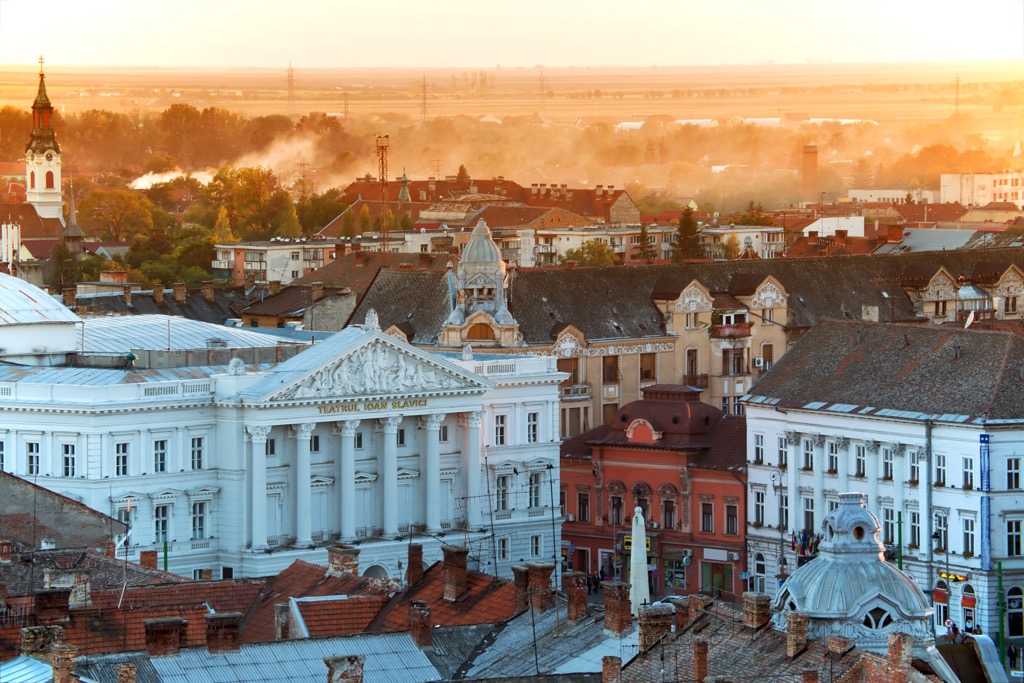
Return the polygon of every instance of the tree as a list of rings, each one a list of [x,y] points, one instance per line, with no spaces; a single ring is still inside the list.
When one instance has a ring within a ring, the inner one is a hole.
[[[456,179],[457,183],[462,184],[467,184],[470,180],[470,176],[465,166],[465,165],[460,164],[457,174]]]
[[[116,241],[130,240],[134,235],[147,232],[153,228],[153,205],[144,195],[137,191],[116,189],[112,190],[94,190],[82,201],[78,215],[82,226],[87,230],[102,230],[107,238]]]
[[[73,255],[65,244],[59,242],[50,253],[50,273],[49,284],[58,292],[62,292],[64,288],[74,286],[78,278],[79,272]]]
[[[636,259],[648,263],[657,257],[656,249],[650,238],[648,228],[646,224],[641,224],[638,238],[639,244],[635,254]]]
[[[234,235],[228,217],[228,213],[226,208],[222,206],[219,210],[218,215],[213,231],[213,239],[215,244],[222,244],[238,242],[238,238]]]
[[[360,234],[368,232],[371,225],[370,210],[368,204],[363,204],[360,209]]]
[[[616,265],[615,253],[609,245],[598,240],[589,240],[582,243],[578,249],[569,249],[559,260],[561,265],[571,261],[582,267],[603,267]]]
[[[703,258],[703,250],[701,244],[701,233],[691,207],[687,206],[684,210],[679,222],[672,254],[672,262],[680,263],[688,259],[696,259]]]
[[[732,260],[737,258],[740,254],[740,245],[737,236],[733,234],[734,235],[729,235],[723,245],[723,258],[727,260]]]
[[[756,203],[751,199],[748,204],[745,212],[732,216],[732,222],[738,225],[769,226],[775,225],[774,217],[770,213],[766,213],[763,206],[760,202]]]

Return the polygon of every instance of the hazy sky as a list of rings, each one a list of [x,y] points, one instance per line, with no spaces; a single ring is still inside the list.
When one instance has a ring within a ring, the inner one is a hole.
[[[829,62],[917,61],[1024,58],[1024,0],[586,0],[520,0],[516,3],[451,0],[93,0],[0,0],[0,64],[30,64],[41,54],[53,65],[282,67],[291,61],[296,68],[390,66],[446,67],[655,65]]]

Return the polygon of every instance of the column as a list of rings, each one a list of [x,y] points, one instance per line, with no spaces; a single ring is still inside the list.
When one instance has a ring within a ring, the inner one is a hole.
[[[445,417],[445,414],[432,414],[423,417],[422,421],[424,428],[424,458],[421,470],[421,476],[425,482],[425,514],[423,518],[428,532],[437,534],[440,530],[440,452],[439,438],[440,426]]]
[[[383,481],[382,488],[383,516],[382,532],[384,536],[394,537],[398,534],[397,519],[397,502],[398,492],[397,433],[402,416],[392,416],[379,420],[383,433],[382,458],[378,460],[379,464],[378,479]]]
[[[898,545],[902,532],[905,545],[907,541],[905,534],[907,527],[907,517],[905,500],[907,472],[904,456],[905,452],[905,445],[900,443],[891,443],[890,447],[893,453],[893,478],[892,482],[894,489],[894,529],[893,544]]]
[[[266,444],[271,428],[263,425],[246,425],[245,429],[250,441],[251,455],[250,465],[251,483],[250,497],[251,503],[251,513],[249,533],[251,548],[255,550],[265,548],[267,543],[266,494]]]
[[[878,507],[879,493],[879,480],[880,476],[879,457],[880,443],[875,440],[870,440],[865,443],[866,449],[866,459],[865,472],[868,483],[868,500],[866,504],[868,510],[877,515],[881,514]]]
[[[481,523],[481,468],[480,445],[480,428],[483,411],[475,411],[466,414],[462,417],[464,429],[463,460],[462,467],[466,477],[465,483],[466,497],[465,511],[467,528],[472,529],[478,529]]]
[[[789,514],[788,533],[797,531],[796,520],[800,512],[799,487],[799,478],[801,433],[794,431],[786,431],[785,435],[788,451],[787,461]]]
[[[310,452],[310,438],[315,427],[315,423],[303,423],[292,428],[291,432],[296,441],[295,480],[295,519],[296,547],[312,547],[311,530],[311,475]]]
[[[811,437],[814,461],[814,519],[815,527],[812,531],[816,533],[820,530],[822,522],[826,514],[825,489],[825,472],[827,465],[824,447],[825,437],[819,434]]]
[[[360,420],[350,420],[335,424],[335,434],[340,436],[340,449],[336,466],[337,475],[336,486],[337,513],[339,517],[339,536],[341,541],[350,541],[355,540],[356,534],[355,517],[355,446],[354,439]]]
[[[853,463],[849,453],[849,439],[843,435],[835,438],[838,462],[838,493],[849,492],[849,479],[851,467],[853,467]]]

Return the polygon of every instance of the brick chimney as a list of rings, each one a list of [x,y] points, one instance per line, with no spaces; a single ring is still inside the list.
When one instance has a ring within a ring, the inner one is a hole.
[[[152,657],[157,656],[173,656],[179,653],[182,644],[185,640],[188,623],[185,619],[173,618],[160,618],[144,620],[146,646],[147,654]]]
[[[72,588],[54,588],[36,591],[34,597],[36,618],[38,624],[50,624],[68,620],[69,602]]]
[[[687,609],[687,624],[692,623],[702,616],[702,611],[709,607],[714,601],[708,596],[692,594],[686,597],[688,602]]]
[[[44,653],[52,649],[53,645],[62,642],[64,631],[64,627],[57,625],[27,627],[20,629],[21,641],[20,650],[22,654],[28,655]]]
[[[275,640],[285,640],[289,639],[290,629],[290,603],[279,603],[274,605]]]
[[[354,261],[356,267],[362,267],[366,265],[369,261],[370,257],[369,253],[355,248],[358,245],[354,245],[353,249],[354,251]]]
[[[622,677],[622,673],[621,658],[616,656],[604,656],[602,659],[602,670],[601,683],[621,683]]]
[[[639,649],[643,653],[665,635],[671,632],[673,611],[669,605],[658,605],[639,608]]]
[[[152,283],[152,296],[154,303],[158,306],[163,305],[164,297],[164,286],[159,280]]]
[[[892,672],[894,670],[906,674],[911,665],[912,655],[913,638],[910,634],[898,633],[890,633],[888,639],[888,666]],[[905,680],[902,676],[898,680]],[[897,680],[896,676],[891,680]]]
[[[834,636],[830,636],[827,640],[827,648],[829,652],[837,654],[841,656],[845,654],[855,646],[855,641],[851,639]]]
[[[554,563],[544,562],[528,562],[527,566],[528,570],[528,601],[532,609],[536,612],[542,611],[550,607],[553,601],[551,578],[554,567]]]
[[[62,289],[62,300],[64,305],[68,308],[73,308],[76,304],[76,288],[72,287]]]
[[[698,639],[693,643],[694,657],[694,683],[704,683],[707,677],[708,669],[708,642],[702,639]]]
[[[563,583],[563,589],[567,596],[568,608],[568,620],[572,622],[587,616],[587,604],[586,581],[587,575],[581,572],[571,572],[565,572],[562,577]]]
[[[209,653],[219,653],[236,651],[240,650],[240,624],[244,615],[239,612],[205,614],[206,626],[206,635],[207,649]]]
[[[268,289],[267,296],[275,296],[279,294],[282,288],[282,284],[280,280],[269,280],[268,283]]]
[[[327,575],[334,577],[348,575],[358,576],[358,560],[360,549],[348,545],[340,544],[327,546],[328,556],[328,566]]]
[[[413,585],[419,582],[422,578],[424,573],[423,560],[423,548],[421,544],[415,543],[410,543],[408,547],[408,555],[407,559],[408,569],[408,585]]]
[[[835,232],[835,238],[838,243],[845,243],[847,239],[848,235],[848,231],[844,229],[836,229]]]
[[[203,299],[207,302],[213,302],[215,293],[214,285],[214,281],[202,281],[202,293]]]
[[[323,298],[324,294],[325,286],[324,282],[314,282],[310,285],[312,301],[318,301]]]
[[[454,601],[467,590],[467,561],[468,549],[464,547],[444,545],[442,549],[443,553],[443,567],[444,599],[450,601]]]
[[[903,226],[899,225],[890,225],[887,226],[887,243],[894,244],[901,242],[903,234]]]
[[[142,550],[139,554],[139,563],[141,567],[152,569],[158,569],[158,551],[154,550]]]
[[[526,610],[528,606],[528,569],[526,565],[512,565],[511,569],[513,573],[515,592],[514,596],[515,604],[515,613],[518,614]]]
[[[71,683],[72,679],[72,673],[75,667],[75,661],[78,649],[76,645],[65,643],[58,643],[53,646],[50,652],[52,664],[52,679],[53,683]]]
[[[807,232],[807,236],[812,244],[818,244],[819,232],[820,231],[812,230]]]
[[[130,662],[122,662],[117,665],[117,676],[116,683],[136,683],[137,669],[137,665]]]
[[[349,655],[345,656],[325,658],[323,659],[328,669],[327,683],[362,683],[363,679],[363,669],[365,658],[363,655]]]
[[[753,629],[759,629],[764,626],[769,622],[771,613],[771,599],[767,594],[752,592],[743,592],[743,612],[744,626]]]
[[[173,301],[177,304],[183,304],[186,302],[187,294],[187,289],[185,283],[172,283],[172,291]]]
[[[126,304],[131,305],[132,294],[131,285],[122,285],[122,295]]]
[[[426,602],[419,600],[411,600],[409,607],[409,612],[408,617],[410,634],[417,646],[421,649],[426,649],[432,647],[432,639],[430,615],[430,610]]]
[[[805,650],[807,646],[807,639],[808,617],[807,613],[787,612],[786,614],[787,626],[786,630],[787,638],[787,652],[786,656],[791,659],[795,657]]]
[[[601,583],[604,593],[605,623],[605,630],[618,635],[626,633],[632,626],[629,592],[629,584],[618,581],[606,581]]]

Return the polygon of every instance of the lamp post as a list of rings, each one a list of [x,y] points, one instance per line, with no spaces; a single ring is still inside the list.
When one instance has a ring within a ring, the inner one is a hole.
[[[779,569],[776,579],[780,582],[785,580],[786,576],[785,568],[786,564],[784,553],[785,527],[782,517],[782,473],[778,470],[772,470],[770,473],[770,478],[776,495],[778,515],[778,524],[780,536],[779,553],[778,565]]]

